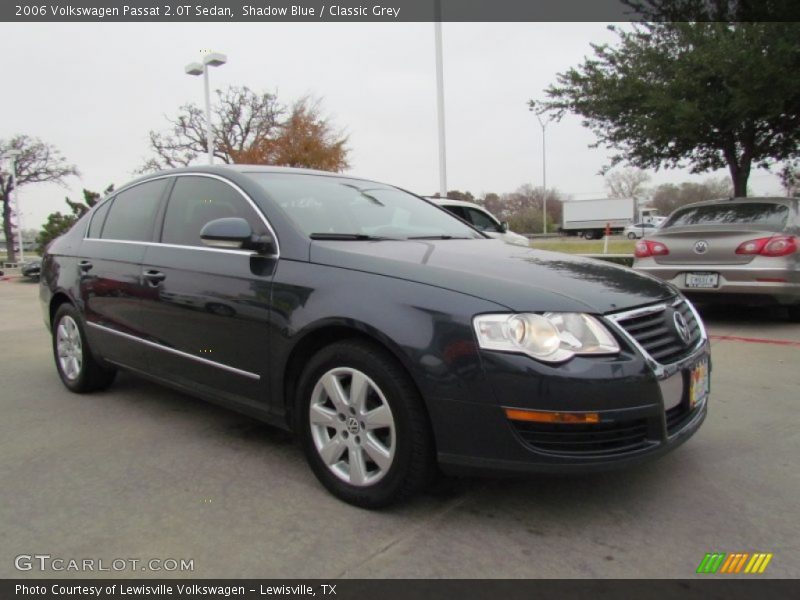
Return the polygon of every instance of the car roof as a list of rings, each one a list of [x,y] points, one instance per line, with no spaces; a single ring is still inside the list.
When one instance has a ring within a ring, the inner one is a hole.
[[[475,203],[454,199],[430,196],[425,196],[423,197],[437,204],[441,205],[445,205],[466,207],[470,207],[478,209],[485,211],[486,209]]]
[[[762,203],[782,204],[789,207],[795,206],[798,202],[798,198],[784,197],[732,197],[725,199],[715,199],[688,204],[677,208],[673,212],[684,209],[705,206],[733,204]]]
[[[325,176],[383,185],[390,187],[397,187],[372,180],[336,172],[294,167],[286,167],[267,165],[239,164],[225,164],[223,165],[194,165],[163,170],[146,174],[134,180],[126,182],[125,186],[114,191],[115,194],[123,189],[156,177],[161,177],[183,173],[204,173],[224,176],[231,173],[248,174],[255,173],[277,173]]]

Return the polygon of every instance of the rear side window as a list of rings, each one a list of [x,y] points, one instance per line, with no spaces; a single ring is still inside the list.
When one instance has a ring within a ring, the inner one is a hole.
[[[87,237],[90,238],[99,238],[101,234],[102,228],[107,214],[113,200],[109,200],[101,205],[94,213],[88,230]]]
[[[203,226],[215,219],[231,217],[238,217],[246,220],[255,234],[260,235],[266,234],[267,230],[263,222],[241,194],[228,184],[213,178],[193,176],[178,177],[170,197],[165,216],[161,242],[171,244],[193,246],[203,246],[200,235]]]
[[[105,239],[139,241],[151,241],[157,209],[167,183],[168,179],[160,179],[143,183],[119,193],[113,201],[103,227],[101,237]]]
[[[782,204],[762,203],[742,203],[740,204],[725,204],[700,206],[677,211],[661,228],[714,225],[747,225],[779,230],[785,227],[789,212],[788,207]]]

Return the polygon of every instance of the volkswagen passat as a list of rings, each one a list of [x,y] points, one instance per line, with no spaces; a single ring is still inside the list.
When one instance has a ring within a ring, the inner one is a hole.
[[[792,320],[800,320],[800,256],[798,240],[800,233],[800,200],[793,198],[739,198],[696,203],[677,209],[662,226],[636,245],[634,268],[670,282],[686,294],[698,300],[711,302],[785,305]]]
[[[43,259],[40,297],[60,379],[73,392],[89,392],[109,387],[117,369],[125,369],[296,432],[316,476],[335,496],[357,505],[376,508],[421,489],[438,472],[498,472],[582,471],[636,463],[675,448],[697,430],[706,415],[710,363],[707,337],[696,311],[673,286],[608,263],[514,246],[489,238],[430,202],[389,185],[329,173],[254,166],[184,168],[138,179],[100,202],[49,248]]]

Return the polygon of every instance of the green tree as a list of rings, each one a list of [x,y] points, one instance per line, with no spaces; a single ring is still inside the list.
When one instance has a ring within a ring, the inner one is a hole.
[[[787,196],[794,197],[800,197],[800,160],[785,164],[780,173],[780,177],[782,185]]]
[[[59,212],[49,214],[46,221],[38,235],[37,240],[40,249],[44,250],[53,240],[67,232],[82,216],[102,198],[111,193],[114,188],[113,184],[107,187],[102,193],[95,192],[84,189],[83,192],[84,199],[83,203],[79,202],[75,202],[66,197],[65,200],[71,211],[66,214]]]
[[[8,140],[0,140],[0,159],[5,159],[0,164],[0,205],[2,205],[2,224],[6,242],[7,259],[12,262],[16,261],[14,229],[16,229],[15,216],[11,206],[12,192],[26,185],[46,182],[63,184],[67,176],[79,174],[76,167],[67,163],[55,147],[36,138],[24,135],[18,135]],[[16,181],[12,176],[9,159],[13,155],[16,174]]]
[[[554,111],[558,118],[566,112],[578,113],[597,136],[597,142],[615,151],[611,165],[624,161],[638,168],[671,168],[689,166],[694,174],[727,167],[736,196],[745,196],[751,168],[764,168],[797,156],[800,139],[800,78],[790,75],[800,70],[800,22],[699,22],[690,18],[694,10],[709,3],[688,1],[679,3],[681,12],[666,12],[667,2],[645,2],[656,7],[653,14],[682,17],[690,22],[659,22],[634,25],[629,31],[611,27],[620,36],[618,45],[593,45],[594,55],[581,65],[558,75],[557,82],[546,90],[547,101],[531,104],[541,111]],[[711,2],[722,7],[710,16],[730,14],[731,2]]]

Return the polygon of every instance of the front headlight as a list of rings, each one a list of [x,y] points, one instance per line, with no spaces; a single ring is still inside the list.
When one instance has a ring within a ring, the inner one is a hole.
[[[479,345],[482,349],[506,352],[523,353],[543,362],[563,362],[577,355],[598,355],[617,354],[620,349],[614,338],[598,319],[584,313],[522,313],[520,314],[485,314],[474,317],[473,322]]]

